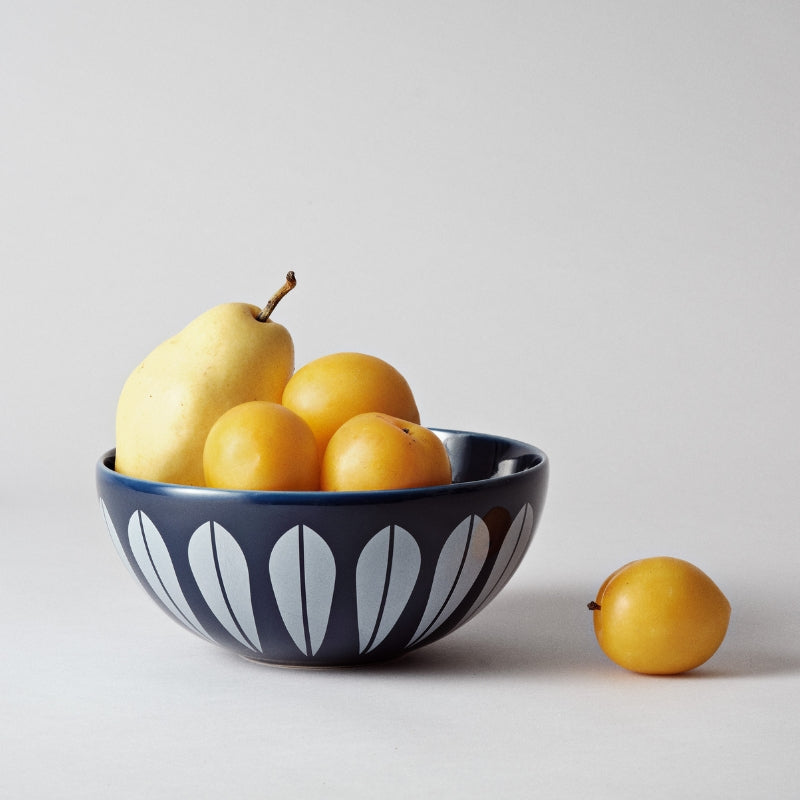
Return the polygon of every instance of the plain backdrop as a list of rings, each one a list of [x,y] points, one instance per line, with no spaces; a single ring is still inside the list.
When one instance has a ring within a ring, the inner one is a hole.
[[[0,601],[0,789],[4,797],[579,797],[792,797],[800,791],[794,748],[799,733],[800,401],[800,6],[791,2],[211,2],[0,2],[0,340],[3,346]],[[532,442],[551,456],[551,483],[545,514],[530,553],[505,592],[469,626],[394,665],[369,670],[308,672],[254,666],[184,634],[133,584],[111,548],[95,501],[93,464],[113,444],[116,397],[127,374],[157,344],[217,302],[265,303],[292,268],[299,284],[274,314],[293,334],[298,365],[331,351],[362,350],[392,361],[410,380],[426,425],[499,433]],[[713,576],[735,609],[727,641],[708,665],[682,679],[655,679],[624,673],[598,652],[585,606],[608,573],[632,558],[663,554],[688,558]]]

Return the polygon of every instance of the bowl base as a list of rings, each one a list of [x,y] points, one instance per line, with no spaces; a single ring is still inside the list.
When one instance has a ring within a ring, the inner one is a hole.
[[[315,664],[275,661],[257,658],[243,654],[237,654],[244,660],[257,665],[290,670],[298,670],[321,671],[373,668],[397,662],[408,656],[411,651],[384,658],[373,660],[323,664]]]

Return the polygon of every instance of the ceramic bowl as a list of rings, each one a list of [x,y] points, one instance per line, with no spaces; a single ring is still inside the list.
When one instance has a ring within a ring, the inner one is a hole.
[[[508,582],[528,549],[543,508],[548,478],[548,457],[538,448],[509,438],[459,431],[436,430],[452,459],[454,481],[451,485],[409,490],[366,492],[263,492],[210,489],[132,479],[115,472],[113,449],[101,457],[95,470],[101,510],[114,545],[130,572],[156,603],[186,629],[203,638],[248,658],[273,664],[316,666],[353,665],[394,658],[442,638],[480,612]]]

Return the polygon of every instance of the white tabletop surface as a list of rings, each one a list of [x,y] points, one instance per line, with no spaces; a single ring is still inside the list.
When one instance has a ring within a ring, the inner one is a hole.
[[[4,798],[286,798],[391,797],[791,798],[800,796],[797,744],[800,727],[800,437],[796,420],[800,399],[800,10],[792,3],[162,3],[80,2],[0,4],[0,333],[3,342],[2,555],[0,559],[0,796]],[[275,316],[293,332],[298,365],[326,352],[363,349],[392,361],[410,380],[426,425],[502,433],[540,445],[552,459],[548,504],[531,550],[505,591],[468,626],[396,662],[370,668],[307,670],[260,667],[183,632],[132,582],[108,539],[94,494],[94,463],[113,444],[115,402],[124,377],[152,347],[215,303],[238,299],[262,305],[291,267],[300,281]],[[586,605],[608,573],[631,559],[660,554],[684,557],[707,571],[729,597],[734,612],[726,641],[706,666],[676,679],[635,676],[609,662],[596,646]]]

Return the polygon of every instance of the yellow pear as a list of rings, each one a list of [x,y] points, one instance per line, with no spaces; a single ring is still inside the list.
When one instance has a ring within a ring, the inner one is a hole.
[[[126,380],[118,401],[116,420],[116,471],[132,477],[163,482],[204,486],[203,451],[207,434],[216,420],[233,406],[252,400],[264,400],[279,403],[285,386],[294,371],[294,347],[288,329],[268,318],[278,301],[297,283],[291,271],[284,285],[262,310],[248,303],[225,303],[210,309],[195,319],[180,332],[154,349]]]

